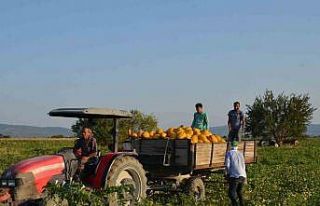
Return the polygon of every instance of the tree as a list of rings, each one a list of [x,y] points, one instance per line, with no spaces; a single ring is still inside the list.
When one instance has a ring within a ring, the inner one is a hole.
[[[158,124],[157,120],[155,116],[151,114],[144,114],[137,110],[131,110],[133,117],[129,119],[119,119],[119,141],[122,142],[128,137],[128,131],[129,129],[137,131],[142,130],[150,131],[156,129]],[[110,119],[94,119],[89,122],[84,119],[79,119],[72,127],[72,131],[80,136],[82,127],[86,125],[92,129],[95,137],[100,145],[109,145],[112,141],[112,137],[113,121]]]
[[[304,135],[310,122],[312,118],[313,113],[316,109],[312,107],[310,102],[310,98],[308,94],[301,95],[292,94],[288,96],[281,92],[276,98],[271,90],[267,90],[263,96],[257,97],[252,105],[247,105],[246,131],[251,133],[253,137],[274,138],[279,145],[281,145],[284,139],[290,137],[300,137]]]

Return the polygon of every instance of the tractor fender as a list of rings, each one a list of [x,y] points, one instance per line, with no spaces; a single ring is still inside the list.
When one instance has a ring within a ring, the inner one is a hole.
[[[137,153],[131,152],[118,152],[120,153],[115,153],[112,158],[110,162],[112,163],[110,164],[105,168],[105,172],[103,178],[102,180],[101,178],[101,187],[104,187],[105,185],[105,181],[104,181],[109,173],[111,168],[112,168],[113,165],[116,160],[125,156],[131,156],[137,158]]]
[[[106,154],[107,155],[101,157],[96,169],[95,174],[94,176],[86,178],[85,181],[86,182],[94,188],[97,189],[103,188],[105,185],[105,180],[109,172],[111,167],[116,159],[125,156],[131,156],[135,157],[139,156],[135,153],[131,152],[122,152],[112,153],[113,152]]]

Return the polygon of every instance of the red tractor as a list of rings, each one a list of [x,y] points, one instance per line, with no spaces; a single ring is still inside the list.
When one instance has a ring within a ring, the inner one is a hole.
[[[113,136],[113,151],[103,155],[98,154],[99,161],[95,168],[94,172],[81,180],[84,184],[89,186],[94,189],[102,189],[111,186],[119,186],[125,184],[129,184],[133,186],[134,190],[134,201],[138,201],[146,196],[147,184],[147,179],[143,167],[137,159],[137,154],[133,152],[118,152],[118,140],[117,136],[118,130],[118,120],[122,118],[131,118],[131,113],[121,110],[94,108],[75,108],[67,109],[63,108],[53,110],[49,112],[50,116],[70,117],[90,119],[103,118],[112,118],[114,123]],[[30,204],[35,201],[43,198],[45,187],[49,182],[65,180],[70,180],[76,172],[78,167],[78,160],[73,152],[73,148],[64,148],[56,154],[36,157],[22,161],[5,170],[0,179],[0,203],[8,203],[12,205]],[[109,205],[117,205],[116,200],[111,197],[109,200]]]

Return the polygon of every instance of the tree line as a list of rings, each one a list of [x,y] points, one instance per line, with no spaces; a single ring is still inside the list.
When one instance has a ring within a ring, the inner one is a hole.
[[[310,96],[307,94],[294,94],[287,95],[283,93],[276,95],[271,90],[267,90],[262,96],[257,96],[251,105],[246,105],[246,122],[245,131],[253,138],[274,139],[280,146],[284,140],[291,137],[298,138],[305,136],[308,125],[310,125],[315,109],[310,102]],[[129,129],[136,131],[142,130],[149,131],[156,129],[158,126],[157,118],[152,114],[145,114],[137,110],[130,110],[134,118],[128,119],[123,119],[119,121],[119,135],[120,141],[124,141],[127,138]],[[106,119],[96,119],[89,123],[100,145],[107,145],[111,143],[112,137],[113,121]],[[79,135],[82,127],[88,123],[83,119],[79,119],[72,127],[72,131]]]

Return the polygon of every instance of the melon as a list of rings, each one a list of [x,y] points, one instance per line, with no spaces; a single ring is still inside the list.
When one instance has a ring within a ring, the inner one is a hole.
[[[145,138],[150,138],[150,136],[149,132],[146,131],[142,133],[142,137]]]
[[[197,135],[193,135],[191,138],[191,143],[194,144],[198,143],[198,136]]]
[[[208,130],[204,130],[200,132],[202,133],[200,134],[207,136],[209,136],[213,134]]]
[[[139,138],[141,138],[143,133],[143,130],[140,130],[137,134]]]
[[[197,129],[196,129],[192,131],[194,132],[192,133],[199,135],[201,135],[201,130]]]
[[[155,131],[150,131],[149,134],[150,137],[154,137],[155,133]]]
[[[159,127],[156,131],[157,134],[160,134],[164,132],[164,130],[160,128]]]
[[[211,135],[211,142],[214,143],[218,143],[219,142],[218,138],[214,135]]]
[[[185,132],[180,130],[180,131],[177,132],[177,138],[179,139],[183,139],[187,137],[187,136]]]
[[[167,133],[164,132],[159,135],[163,138],[166,138],[167,137]]]
[[[138,134],[136,133],[132,133],[131,136],[133,138],[138,138]]]

